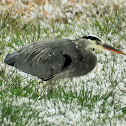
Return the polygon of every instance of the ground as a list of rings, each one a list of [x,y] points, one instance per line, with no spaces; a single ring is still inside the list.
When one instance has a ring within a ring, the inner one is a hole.
[[[50,93],[46,96],[44,95],[48,92],[48,88],[43,90],[43,86],[47,82],[42,82],[39,78],[26,74],[14,68],[4,64],[4,59],[7,54],[17,50],[35,41],[51,38],[61,38],[76,39],[89,34],[94,34],[100,37],[108,44],[121,50],[126,53],[126,1],[124,0],[83,0],[44,0],[15,0],[2,0],[0,3],[0,65],[0,125],[4,126],[8,125],[15,126],[45,126],[49,125],[54,126],[116,126],[126,126],[126,56],[115,54],[111,52],[101,51],[96,50],[94,53],[97,57],[98,62],[94,70],[85,76],[71,79],[65,79],[57,82],[54,92]]]

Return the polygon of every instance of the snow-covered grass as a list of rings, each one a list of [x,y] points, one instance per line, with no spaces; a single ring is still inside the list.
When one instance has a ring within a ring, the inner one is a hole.
[[[0,125],[5,126],[5,125],[20,126],[40,126],[44,125],[61,126],[126,126],[126,57],[121,55],[114,54],[110,52],[94,51],[98,61],[97,65],[93,71],[87,75],[81,77],[70,79],[65,79],[57,82],[53,92],[50,92],[46,97],[45,95],[48,89],[43,89],[43,85],[47,83],[37,78],[22,72],[4,64],[3,61],[6,55],[34,41],[50,38],[64,38],[75,39],[88,34],[94,34],[102,38],[107,43],[121,50],[126,53],[126,2],[122,0],[109,1],[93,0],[77,2],[73,0],[64,0],[61,2],[53,1],[49,1],[40,6],[32,6],[29,10],[28,16],[19,14],[14,16],[14,10],[5,13],[1,13],[0,34],[0,105]],[[34,13],[33,9],[39,7]],[[38,11],[42,11],[42,13],[38,13]]]

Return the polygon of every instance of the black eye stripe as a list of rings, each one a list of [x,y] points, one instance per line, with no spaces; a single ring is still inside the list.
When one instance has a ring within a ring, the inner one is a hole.
[[[82,37],[84,38],[93,40],[101,42],[102,41],[98,38],[94,36],[84,36],[86,37]]]

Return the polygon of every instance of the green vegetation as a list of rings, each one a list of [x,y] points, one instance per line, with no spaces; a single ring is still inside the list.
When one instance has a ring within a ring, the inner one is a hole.
[[[57,82],[57,84],[53,92],[49,92],[47,96],[44,95],[47,90],[42,88],[43,83],[39,79],[26,74],[23,74],[8,66],[2,65],[4,60],[5,55],[11,52],[15,51],[24,46],[34,41],[51,38],[70,38],[74,39],[85,35],[91,32],[106,40],[116,47],[122,49],[126,49],[126,43],[125,45],[126,37],[126,17],[125,10],[122,8],[114,10],[112,13],[109,13],[104,16],[103,15],[99,18],[95,17],[88,17],[91,22],[87,22],[87,19],[83,20],[77,16],[72,21],[72,23],[51,22],[43,26],[36,20],[23,24],[19,20],[21,15],[17,16],[15,19],[11,16],[11,12],[3,15],[1,12],[0,19],[0,62],[0,118],[0,125],[26,126],[27,125],[70,125],[86,125],[84,126],[112,125],[110,126],[118,125],[118,121],[119,122],[125,123],[126,117],[126,108],[125,101],[126,91],[125,87],[126,79],[126,64],[125,57],[119,55],[109,54],[105,52],[97,55],[98,59],[98,63],[96,69],[89,74],[83,77],[79,78],[75,80],[62,80],[61,82]],[[100,64],[102,67],[98,73],[98,71]],[[51,117],[52,122],[48,121]]]

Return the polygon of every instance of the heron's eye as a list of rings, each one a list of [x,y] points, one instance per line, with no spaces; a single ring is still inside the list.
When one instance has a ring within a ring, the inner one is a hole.
[[[100,42],[98,41],[96,41],[96,45],[100,45]]]

